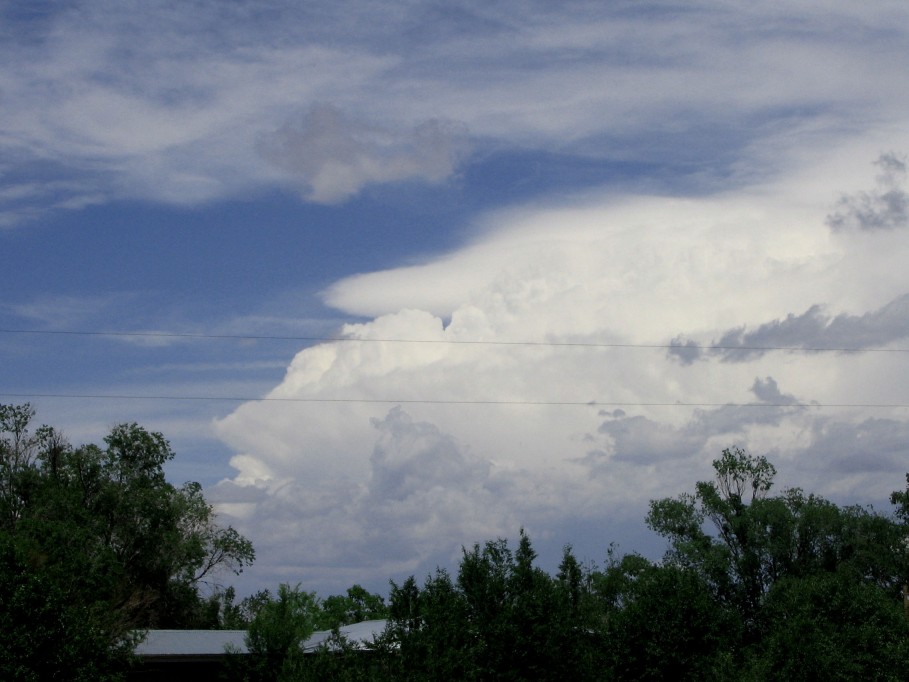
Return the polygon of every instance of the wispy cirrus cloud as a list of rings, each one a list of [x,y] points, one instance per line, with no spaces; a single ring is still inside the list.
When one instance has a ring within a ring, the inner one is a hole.
[[[809,6],[731,8],[720,1],[691,3],[681,12],[658,4],[571,4],[571,9],[506,2],[492,7],[466,3],[448,9],[416,4],[356,2],[343,8],[331,3],[249,2],[230,3],[99,2],[52,6],[31,14],[10,12],[10,36],[0,49],[0,83],[4,120],[0,136],[6,183],[23,183],[38,163],[42,182],[72,181],[62,202],[0,203],[8,225],[45,210],[129,198],[193,205],[296,183],[309,201],[342,201],[360,187],[405,179],[443,181],[461,166],[464,134],[500,149],[544,150],[590,158],[634,158],[662,164],[713,166],[715,175],[748,174],[790,149],[785,143],[744,163],[739,155],[796,124],[815,125],[822,137],[842,134],[843,127],[872,111],[879,121],[896,121],[906,107],[905,71],[897,68],[909,38],[895,27],[909,24],[905,8],[855,8],[846,3],[829,4],[822,13]],[[854,198],[832,220],[887,220],[876,203]]]

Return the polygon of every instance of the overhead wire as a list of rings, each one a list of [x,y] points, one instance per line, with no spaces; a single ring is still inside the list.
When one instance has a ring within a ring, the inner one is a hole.
[[[783,402],[740,403],[718,402],[646,402],[591,400],[587,401],[525,400],[430,399],[297,397],[213,396],[143,395],[129,394],[7,392],[0,391],[0,396],[30,399],[40,398],[57,399],[106,399],[117,400],[245,402],[398,404],[457,405],[547,406],[588,407],[604,408],[609,407],[676,407],[709,408],[731,407],[736,408],[816,408],[820,409],[837,408],[858,408],[881,409],[909,408],[908,403],[851,403]]]
[[[731,407],[740,408],[841,408],[896,409],[909,407],[907,403],[834,403],[762,402],[758,403],[702,402],[652,402],[528,400],[407,399],[381,398],[356,398],[146,395],[93,393],[0,392],[0,396],[21,399],[62,399],[243,402],[402,404],[474,405],[600,407],[674,407],[707,408]],[[20,334],[103,337],[198,339],[254,341],[263,340],[325,343],[333,342],[423,344],[554,347],[664,349],[685,349],[677,344],[648,344],[597,342],[523,341],[440,339],[370,338],[335,336],[269,335],[79,330],[0,329],[0,334]],[[718,350],[756,352],[782,351],[787,352],[889,353],[908,353],[908,348],[870,348],[711,345],[697,348],[709,351]]]
[[[446,339],[369,338],[346,336],[255,335],[249,334],[225,334],[201,333],[68,330],[6,329],[0,329],[0,334],[49,335],[102,337],[198,339],[256,341],[260,340],[273,341],[374,343],[467,345],[560,347],[671,349],[684,350],[689,347],[671,343],[659,344],[604,342],[564,341],[492,340]],[[817,353],[822,352],[851,353],[909,353],[909,348],[790,346],[753,346],[713,344],[693,347],[699,350],[718,351],[770,352],[775,351]]]

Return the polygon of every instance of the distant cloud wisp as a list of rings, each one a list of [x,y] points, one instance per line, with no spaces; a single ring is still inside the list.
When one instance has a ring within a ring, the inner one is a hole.
[[[909,294],[903,294],[880,308],[861,315],[840,314],[834,317],[825,314],[823,305],[814,305],[800,315],[790,314],[783,319],[770,321],[748,332],[745,326],[730,329],[705,349],[693,340],[684,341],[680,335],[671,340],[667,355],[686,366],[711,356],[718,357],[725,362],[747,362],[776,349],[827,350],[849,350],[859,351],[886,345],[909,337]]]
[[[408,131],[393,130],[354,120],[332,105],[320,104],[284,124],[278,129],[259,138],[257,148],[263,158],[291,176],[301,184],[304,198],[317,203],[338,203],[355,195],[368,184],[415,180],[433,183],[443,181],[454,173],[468,149],[466,128],[458,124],[439,120],[429,120]]]
[[[907,175],[906,157],[890,152],[881,155],[874,163],[881,170],[876,179],[876,187],[872,190],[843,195],[838,201],[834,212],[828,216],[826,221],[829,227],[835,231],[851,228],[868,231],[902,228],[909,226],[909,196],[904,188]]]

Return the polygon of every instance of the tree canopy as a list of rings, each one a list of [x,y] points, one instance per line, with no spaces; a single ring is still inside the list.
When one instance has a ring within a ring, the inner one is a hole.
[[[298,586],[281,585],[274,594],[265,589],[238,602],[233,587],[204,597],[200,588],[222,570],[238,573],[255,558],[251,543],[232,528],[219,526],[198,482],[175,486],[166,480],[163,466],[175,456],[166,438],[132,423],[115,426],[100,445],[71,446],[53,427],[33,427],[30,405],[0,407],[0,679],[118,680],[133,648],[137,628],[246,628],[249,659],[234,659],[225,679],[264,680],[604,680],[901,680],[909,651],[909,622],[901,594],[909,582],[909,485],[891,494],[892,514],[861,506],[841,506],[795,487],[774,493],[776,469],[767,459],[733,447],[713,462],[714,479],[694,483],[692,491],[651,501],[645,524],[668,541],[660,561],[609,549],[604,566],[579,561],[567,545],[554,577],[538,567],[530,538],[522,530],[515,548],[502,538],[464,548],[456,573],[439,568],[420,583],[414,576],[390,585],[389,603],[358,585],[324,600]],[[387,617],[386,633],[366,651],[339,635],[341,625]],[[304,655],[301,645],[314,630],[336,631],[319,654]]]
[[[420,585],[413,577],[391,586],[390,627],[372,659],[351,651],[342,667],[336,653],[331,660],[337,679],[470,680],[798,680],[905,679],[903,668],[909,654],[909,622],[902,606],[901,587],[908,580],[909,490],[892,494],[896,512],[890,516],[859,505],[842,507],[796,488],[772,494],[776,468],[765,458],[730,448],[713,463],[715,480],[695,483],[693,492],[652,501],[646,524],[669,541],[663,560],[655,562],[633,553],[622,556],[612,547],[603,567],[579,563],[567,546],[555,577],[534,566],[535,552],[523,531],[516,550],[500,539],[464,550],[456,576],[440,568]],[[297,679],[311,679],[301,667]]]
[[[1,665],[30,669],[68,668],[75,659],[64,650],[78,645],[81,637],[102,657],[102,653],[129,651],[130,631],[146,628],[207,626],[205,603],[199,587],[222,569],[238,573],[255,559],[252,544],[231,527],[218,526],[212,506],[205,501],[200,484],[192,482],[177,487],[166,480],[163,466],[175,456],[168,442],[160,433],[150,432],[134,423],[115,426],[104,439],[104,445],[71,446],[53,427],[32,428],[34,410],[28,405],[0,405],[0,547],[4,562],[4,576],[0,591],[0,609],[11,627],[3,632],[15,639],[17,631],[39,641],[28,649],[6,648]],[[31,632],[35,622],[29,617],[13,617],[26,604],[36,620],[49,609],[61,615],[55,626]],[[67,678],[75,676],[79,666],[66,672]],[[99,668],[87,676],[102,679]],[[23,679],[19,674],[4,679]],[[41,648],[45,637],[48,649]]]

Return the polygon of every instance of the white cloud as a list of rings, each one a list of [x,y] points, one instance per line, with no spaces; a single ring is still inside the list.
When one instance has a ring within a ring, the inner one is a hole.
[[[877,3],[857,9],[849,3],[743,6],[717,0],[691,4],[683,11],[667,11],[659,5],[572,4],[571,11],[540,4],[471,5],[442,10],[417,3],[307,3],[234,3],[92,2],[41,17],[41,22],[25,26],[0,49],[0,92],[4,114],[0,145],[7,171],[27,175],[42,163],[41,181],[75,181],[64,206],[126,197],[192,204],[287,183],[290,174],[312,201],[339,201],[366,184],[412,179],[443,180],[459,167],[461,133],[431,121],[452,121],[470,131],[473,141],[593,156],[635,157],[657,163],[694,154],[698,163],[723,163],[741,146],[802,124],[817,123],[825,138],[851,128],[899,123],[907,110],[907,74],[900,66],[909,41],[907,8],[901,3]],[[2,202],[5,224],[29,217],[29,210]],[[265,149],[271,165],[257,153],[257,140]],[[31,208],[45,210],[44,199]]]
[[[303,402],[249,402],[217,424],[218,433],[236,453],[237,480],[224,486],[223,501],[230,502],[229,486],[252,479],[261,464],[274,471],[267,498],[244,520],[252,535],[278,533],[262,553],[328,580],[328,564],[352,568],[362,557],[350,555],[349,543],[370,548],[369,576],[418,570],[465,545],[526,526],[544,534],[571,527],[571,519],[607,519],[656,496],[678,493],[709,472],[709,462],[725,447],[738,444],[776,458],[783,482],[880,502],[903,475],[892,443],[907,427],[900,408],[861,408],[862,404],[908,404],[909,400],[895,367],[900,355],[767,353],[730,364],[711,359],[686,365],[670,361],[666,347],[679,332],[708,340],[741,325],[753,327],[820,304],[837,313],[847,307],[869,315],[846,319],[853,338],[863,324],[881,326],[880,307],[909,292],[905,272],[890,273],[886,287],[870,280],[876,263],[909,258],[909,244],[886,232],[843,238],[824,224],[835,190],[815,194],[782,178],[780,182],[743,192],[699,199],[609,197],[557,206],[515,209],[487,216],[484,231],[461,249],[422,264],[348,278],[328,290],[328,301],[349,313],[375,316],[373,321],[344,328],[349,340],[302,349],[269,397]],[[824,443],[858,441],[878,433],[890,445],[862,470],[846,452],[824,455]],[[291,547],[284,525],[303,545],[325,553],[317,560]],[[272,520],[279,499],[284,521]],[[903,308],[888,309],[887,325]],[[811,325],[804,345],[817,334]]]

